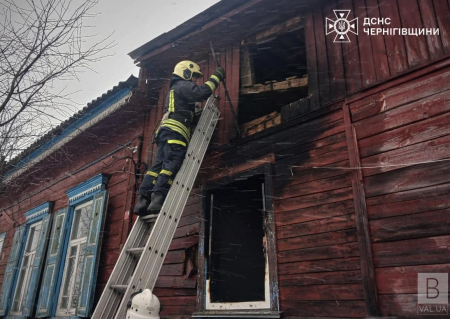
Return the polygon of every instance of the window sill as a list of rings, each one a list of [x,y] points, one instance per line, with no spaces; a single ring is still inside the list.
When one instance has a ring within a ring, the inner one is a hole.
[[[200,312],[196,312],[192,314],[192,318],[212,318],[210,317],[219,318],[280,318],[280,312],[276,311],[266,310],[261,309],[261,310],[256,309],[254,310],[207,310]]]

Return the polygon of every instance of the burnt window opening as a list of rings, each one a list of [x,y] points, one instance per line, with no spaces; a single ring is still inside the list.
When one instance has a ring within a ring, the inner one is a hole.
[[[205,255],[207,271],[206,285],[210,309],[214,309],[214,303],[229,304],[235,303],[252,302],[256,308],[269,308],[270,302],[268,297],[268,268],[266,252],[265,220],[264,215],[264,175],[256,175],[251,177],[239,180],[212,190],[208,192],[206,205],[207,209],[205,228]]]
[[[295,18],[241,42],[241,83],[239,99],[239,108],[238,121],[244,137],[258,132],[281,123],[281,108],[308,96],[307,61],[304,31],[300,18]]]
[[[268,81],[275,81],[280,82],[293,77],[301,78],[306,74],[304,48],[304,39],[303,34],[299,29],[294,32],[290,32],[276,36],[261,43],[255,44],[251,53],[253,60],[255,79],[256,84],[262,84]]]

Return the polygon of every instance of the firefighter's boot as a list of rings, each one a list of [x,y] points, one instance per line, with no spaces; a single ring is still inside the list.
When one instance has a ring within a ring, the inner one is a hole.
[[[153,192],[151,196],[151,202],[147,209],[149,213],[154,214],[158,214],[162,207],[164,203],[165,197],[164,195],[158,192]]]
[[[134,213],[139,216],[143,216],[148,215],[147,208],[150,204],[151,200],[147,197],[143,195],[139,194],[137,202],[134,208]]]

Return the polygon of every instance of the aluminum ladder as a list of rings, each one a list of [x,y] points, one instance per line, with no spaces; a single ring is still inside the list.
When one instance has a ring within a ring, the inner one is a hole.
[[[219,111],[215,105],[215,99],[212,95],[207,101],[188,148],[185,159],[175,179],[159,214],[137,218],[135,223],[130,233],[91,318],[96,319],[114,318],[119,319],[125,319],[128,303],[132,294],[148,288],[153,290],[156,281],[172,240],[184,208],[197,175],[211,138],[220,115]]]

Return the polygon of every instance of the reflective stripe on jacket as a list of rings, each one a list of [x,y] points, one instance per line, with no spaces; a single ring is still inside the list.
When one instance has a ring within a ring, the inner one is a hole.
[[[190,138],[192,124],[195,112],[195,102],[201,102],[206,100],[211,95],[213,91],[209,82],[202,85],[197,85],[193,82],[184,80],[174,74],[171,83],[171,88],[167,96],[164,109],[165,115],[161,123],[161,128],[167,128],[180,134],[189,142]]]

